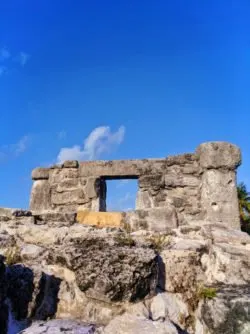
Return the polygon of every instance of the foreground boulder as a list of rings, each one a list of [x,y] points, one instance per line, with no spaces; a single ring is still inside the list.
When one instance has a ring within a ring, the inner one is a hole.
[[[0,261],[0,309],[1,333],[6,334],[8,321],[15,325],[16,330],[12,334],[20,333],[17,329],[27,327],[23,333],[56,333],[60,330],[69,333],[96,333],[113,334],[117,333],[212,334],[245,334],[249,333],[250,296],[249,292],[250,278],[250,236],[220,224],[207,223],[183,226],[161,233],[154,233],[147,231],[128,232],[119,228],[104,228],[100,229],[75,223],[73,214],[41,215],[19,211],[2,218],[0,226],[0,252],[5,258],[5,264]]]

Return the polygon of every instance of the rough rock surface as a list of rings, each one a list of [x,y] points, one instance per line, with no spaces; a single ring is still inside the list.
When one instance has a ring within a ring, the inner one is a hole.
[[[249,294],[250,274],[250,237],[244,233],[221,224],[205,222],[176,227],[161,233],[155,233],[145,230],[141,230],[131,233],[125,230],[113,228],[100,229],[75,223],[75,214],[57,213],[34,213],[18,210],[10,211],[1,211],[0,238],[0,252],[5,258],[5,266],[0,260],[0,319],[3,329],[8,320],[8,314],[15,322],[32,326],[27,328],[24,333],[55,333],[64,323],[69,333],[79,330],[94,330],[98,333],[141,333],[234,334],[246,334],[249,330],[249,313],[250,298]],[[57,321],[47,322],[54,317]],[[63,322],[70,319],[75,322]],[[95,324],[98,328],[92,326],[87,324]]]
[[[58,333],[67,334],[93,334],[96,332],[94,326],[85,324],[78,321],[68,320],[51,320],[47,322],[35,322],[32,326],[25,330],[20,333],[25,334],[54,334]]]

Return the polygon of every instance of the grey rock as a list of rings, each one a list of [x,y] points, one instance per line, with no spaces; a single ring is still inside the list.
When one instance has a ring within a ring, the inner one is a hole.
[[[69,269],[74,271],[76,275],[76,280],[80,290],[85,292],[88,297],[108,302],[121,301],[134,301],[142,299],[152,291],[155,287],[157,279],[157,265],[156,256],[153,250],[131,246],[126,246],[128,241],[125,236],[114,240],[117,245],[112,245],[103,238],[95,236],[75,239],[70,243],[58,248],[53,249],[50,255],[50,259],[51,263],[57,263],[65,266]]]
[[[21,250],[20,255],[24,262],[25,261],[34,260],[38,258],[44,253],[44,248],[38,246],[33,244],[27,244],[26,246],[25,244]]]
[[[116,317],[115,319],[111,321],[109,325],[104,329],[103,334],[137,334],[141,333],[160,334],[178,334],[176,327],[169,321],[160,322],[156,321],[152,321],[147,319],[142,319],[133,315],[128,314],[124,314],[124,315]]]
[[[219,288],[216,297],[212,299],[205,299],[200,302],[196,317],[197,317],[196,328],[195,334],[246,334],[250,332],[250,294],[249,287],[237,287],[237,288],[228,286]]]
[[[56,334],[60,333],[71,334],[93,334],[97,331],[95,331],[95,326],[84,323],[79,321],[73,320],[59,319],[55,319],[57,320],[52,320],[45,322],[35,322],[28,328],[21,332],[23,334]]]
[[[209,143],[204,143],[199,146],[196,151],[199,158],[200,165],[204,168],[210,169],[211,168],[219,168],[234,169],[241,164],[241,154],[240,149],[236,146],[232,144],[225,142],[207,142]]]

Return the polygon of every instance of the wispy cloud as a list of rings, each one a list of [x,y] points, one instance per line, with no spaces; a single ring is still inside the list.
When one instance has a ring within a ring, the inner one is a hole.
[[[129,179],[125,179],[123,180],[122,180],[118,182],[116,187],[119,188],[123,187],[127,184],[129,183]]]
[[[28,53],[24,52],[20,52],[17,58],[19,61],[21,65],[21,66],[25,66],[27,62],[30,58],[31,57]]]
[[[29,145],[30,141],[30,137],[28,135],[24,135],[26,136],[21,137],[17,142],[13,144],[3,145],[0,148],[0,161],[3,161],[20,156],[22,154],[26,151]]]
[[[117,200],[112,200],[112,201],[111,205],[108,206],[108,210],[111,211],[128,211],[133,210],[133,207],[135,207],[135,202],[136,194],[133,194],[129,192],[128,191],[125,195]]]
[[[67,160],[91,160],[99,158],[103,153],[110,153],[114,149],[121,144],[124,138],[125,132],[125,127],[121,126],[116,132],[112,132],[109,126],[101,126],[94,129],[84,141],[83,147],[76,145],[72,147],[67,148],[62,148],[59,153],[57,159],[59,163],[61,163]]]
[[[0,48],[0,76],[8,72],[9,68],[11,70],[16,62],[19,66],[24,67],[27,63],[31,56],[27,53],[23,51],[22,51],[17,54],[12,54],[7,47],[4,47]]]
[[[65,139],[67,135],[67,132],[64,130],[61,131],[57,133],[57,138],[60,140]]]
[[[15,155],[18,156],[27,150],[29,144],[30,138],[30,137],[26,135],[21,138],[20,139],[13,147],[14,148],[13,150]]]

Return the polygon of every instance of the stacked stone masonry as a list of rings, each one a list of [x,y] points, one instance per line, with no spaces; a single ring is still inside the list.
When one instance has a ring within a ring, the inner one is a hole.
[[[72,161],[67,161],[63,164],[47,168],[38,168],[32,171],[33,184],[30,205],[31,210],[37,212],[51,211],[56,212],[74,212],[82,209],[97,212],[106,210],[106,180],[115,179],[138,179],[138,188],[135,211],[124,213],[124,220],[129,222],[136,229],[145,228],[162,231],[192,222],[210,221],[223,223],[235,228],[240,228],[236,181],[236,171],[241,161],[241,154],[239,148],[229,143],[223,142],[209,142],[200,145],[194,153],[167,157],[162,159],[125,160],[103,161],[88,161],[84,162]]]

